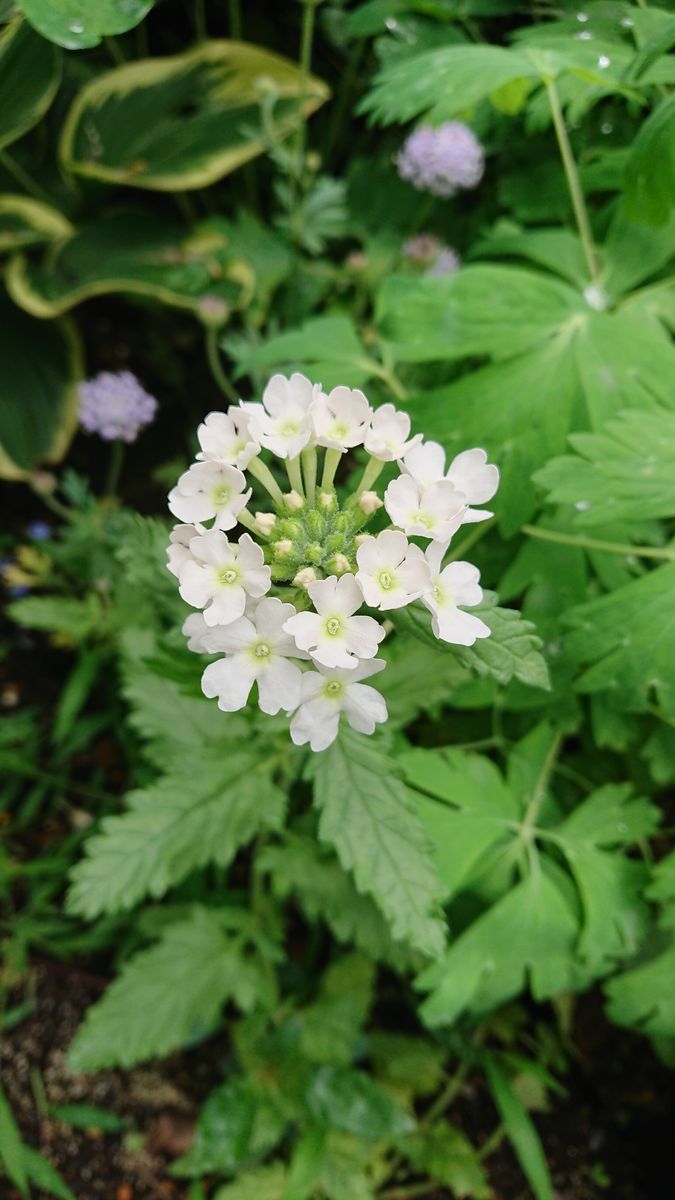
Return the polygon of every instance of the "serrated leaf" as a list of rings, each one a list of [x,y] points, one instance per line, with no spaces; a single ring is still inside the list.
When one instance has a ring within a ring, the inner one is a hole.
[[[265,847],[258,856],[256,868],[271,873],[275,895],[284,898],[291,894],[296,895],[305,914],[311,920],[320,918],[327,923],[336,939],[343,944],[353,944],[376,961],[383,960],[402,967],[410,957],[404,947],[394,942],[385,917],[370,897],[357,891],[350,874],[343,870],[335,858],[328,856],[316,841],[294,835],[287,836],[283,844]]]
[[[352,954],[337,960],[331,964],[322,977],[319,996],[313,1004],[303,1010],[302,1016],[303,1024],[301,1043],[301,1051],[310,1062],[325,1064],[348,1065],[352,1061],[356,1042],[361,1029],[367,1018],[373,998],[374,971],[373,964],[360,954]]]
[[[612,1021],[624,1026],[635,1027],[644,1034],[654,1037],[675,1037],[675,989],[672,984],[675,977],[675,942],[655,957],[629,970],[609,981],[605,986],[608,1003],[607,1014]]]
[[[362,735],[341,731],[340,736],[328,750],[317,756],[314,768],[314,802],[320,811],[319,836],[334,846],[343,867],[353,872],[357,888],[373,897],[391,925],[393,936],[431,956],[441,952],[444,942],[444,924],[437,910],[445,891],[429,855],[428,843],[414,808],[412,794],[392,770],[391,762],[381,748]]]
[[[363,1072],[348,1067],[326,1066],[319,1068],[314,1075],[306,1097],[307,1106],[314,1120],[320,1124],[373,1142],[407,1132],[412,1128],[412,1120],[394,1102],[385,1090]]]
[[[83,601],[70,596],[30,596],[16,600],[8,606],[8,615],[19,624],[26,627],[56,633],[75,642],[81,641],[99,625],[101,610],[97,598],[92,595]]]
[[[239,361],[238,374],[248,374],[263,367],[288,372],[293,369],[303,370],[322,383],[325,389],[329,389],[342,383],[350,387],[360,387],[380,370],[379,365],[369,357],[362,345],[350,318],[342,315],[324,315],[307,320],[299,329],[288,331],[266,339],[264,344]]]
[[[0,32],[0,149],[10,144],[32,128],[48,109],[59,86],[61,75],[61,56],[58,50],[40,37],[21,18],[8,23]]]
[[[406,1138],[399,1140],[398,1147],[418,1173],[426,1175],[451,1189],[452,1195],[460,1200],[471,1197],[475,1200],[488,1200],[492,1193],[476,1150],[466,1136],[447,1121],[441,1121],[429,1128],[422,1129]]]
[[[423,641],[401,630],[395,638],[385,640],[381,655],[387,660],[387,668],[378,679],[377,687],[387,703],[389,728],[405,727],[421,712],[432,712],[441,705],[451,703],[454,692],[471,678],[471,671],[452,654],[438,654],[438,646],[443,644],[434,639],[434,643]]]
[[[445,1049],[432,1041],[410,1035],[375,1030],[368,1034],[368,1053],[373,1062],[375,1074],[395,1089],[403,1089],[417,1095],[428,1095],[436,1091],[441,1085],[446,1054]]]
[[[179,1177],[192,1177],[214,1172],[223,1173],[236,1172],[248,1159],[258,1101],[248,1081],[236,1076],[223,1084],[210,1093],[200,1112],[192,1144],[187,1152],[172,1166],[172,1173]]]
[[[328,98],[328,88],[314,76],[303,80],[296,64],[272,52],[244,42],[208,40],[180,55],[130,62],[95,77],[80,92],[63,126],[59,151],[65,168],[78,174],[118,184],[164,191],[205,187],[265,151],[267,138],[261,118],[261,79],[278,94],[274,112],[275,137],[284,137]]]
[[[476,642],[473,647],[462,647],[439,641],[433,636],[430,613],[420,605],[416,604],[392,612],[392,620],[396,626],[432,646],[439,655],[450,654],[463,666],[482,676],[489,676],[504,686],[515,679],[528,686],[548,689],[550,685],[547,665],[541,653],[541,642],[532,623],[522,618],[517,611],[496,606],[496,593],[485,591],[482,604],[469,610],[477,615],[491,628],[491,636]]]
[[[661,707],[675,717],[675,686],[666,665],[675,660],[675,563],[668,563],[605,595],[577,607],[568,614],[566,622],[571,628],[566,647],[573,659],[587,667],[578,682],[578,691],[592,694],[610,688],[617,708],[642,712],[649,706],[651,694],[655,694]]]
[[[195,907],[190,918],[167,927],[157,945],[141,952],[128,962],[100,1000],[90,1009],[70,1048],[69,1063],[73,1070],[82,1071],[114,1066],[128,1067],[142,1060],[167,1054],[180,1047],[201,1039],[212,1032],[224,1002],[229,999],[247,1012],[260,1000],[261,972],[255,961],[244,959],[240,946],[228,939],[216,917],[206,909]]]
[[[175,765],[175,771],[143,790],[132,791],[126,798],[127,813],[104,818],[100,831],[87,840],[86,857],[73,868],[68,910],[91,918],[101,913],[127,910],[147,895],[160,897],[190,872],[211,862],[226,866],[238,850],[262,828],[279,828],[284,812],[284,796],[272,779],[274,760],[261,757],[255,746],[238,749],[212,747]]]
[[[629,524],[649,518],[670,517],[675,515],[675,413],[663,410],[651,412],[634,409],[620,413],[602,432],[572,434],[569,440],[576,453],[553,459],[535,475],[535,482],[547,490],[551,503],[575,504],[574,522],[581,527],[621,521]]]

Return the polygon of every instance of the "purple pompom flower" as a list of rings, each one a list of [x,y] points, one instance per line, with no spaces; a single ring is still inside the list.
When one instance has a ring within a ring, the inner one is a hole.
[[[117,373],[102,372],[92,379],[80,384],[80,424],[86,432],[98,434],[102,439],[110,441],[118,439],[128,443],[133,442],[141,429],[154,419],[158,405],[157,400],[143,389],[137,378],[131,372],[122,371]]]
[[[418,234],[407,240],[401,247],[401,254],[411,262],[427,268],[423,273],[427,276],[442,276],[456,272],[461,267],[461,261],[458,254],[450,247],[444,245],[438,238],[431,234]]]
[[[400,176],[411,183],[419,190],[428,191],[439,197],[450,197],[459,189],[474,188],[480,181],[484,171],[484,153],[481,145],[470,128],[461,122],[447,122],[438,127],[421,126],[408,137],[397,157],[397,165]]]

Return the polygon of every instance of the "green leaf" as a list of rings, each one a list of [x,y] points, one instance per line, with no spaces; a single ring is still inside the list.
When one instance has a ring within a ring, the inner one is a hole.
[[[417,1173],[426,1175],[451,1189],[453,1197],[480,1200],[488,1200],[492,1193],[477,1152],[465,1135],[447,1121],[441,1121],[429,1128],[424,1128],[397,1142],[398,1147]]]
[[[675,990],[672,985],[675,974],[675,942],[655,957],[631,969],[609,981],[605,986],[608,1001],[607,1014],[611,1020],[623,1026],[634,1027],[647,1036],[656,1037],[675,1037]]]
[[[437,1091],[441,1086],[446,1053],[443,1047],[421,1037],[376,1030],[368,1034],[368,1053],[373,1062],[375,1074],[394,1090],[402,1089],[416,1095],[428,1095]]]
[[[564,325],[580,319],[585,306],[581,294],[562,281],[519,267],[483,264],[467,266],[455,274],[438,278],[406,275],[391,275],[384,281],[377,298],[376,315],[381,334],[399,362],[447,361],[485,354],[500,358],[511,358],[548,340]]]
[[[471,755],[448,748],[436,751],[412,749],[398,756],[397,760],[402,766],[407,780],[419,793],[419,814],[425,829],[436,848],[436,866],[451,899],[465,887],[487,852],[510,838],[509,823],[517,822],[521,815],[521,806],[494,764],[483,756]]]
[[[412,795],[392,769],[391,761],[377,743],[351,732],[341,731],[340,736],[328,750],[317,756],[314,765],[314,801],[320,812],[319,836],[334,846],[343,867],[353,872],[357,888],[373,897],[391,925],[393,936],[431,956],[441,952],[444,942],[444,924],[437,910],[444,891],[429,854],[427,841],[414,808]]]
[[[98,45],[105,36],[121,34],[133,28],[141,22],[153,6],[155,0],[94,0],[36,0],[19,0],[20,7],[30,24],[45,38],[69,50],[92,47]]]
[[[374,969],[371,961],[358,954],[352,954],[337,960],[331,964],[322,977],[320,993],[316,1001],[303,1011],[303,1026],[301,1042],[302,1054],[313,1063],[347,1065],[352,1061],[358,1036],[367,1018],[373,997]]]
[[[72,232],[72,225],[58,210],[38,200],[26,196],[8,194],[0,196],[0,252],[27,246],[45,244],[69,236]]]
[[[524,258],[546,268],[574,285],[583,288],[587,284],[588,272],[579,236],[566,229],[558,228],[508,231],[499,227],[482,241],[473,253],[486,258],[497,256]]]
[[[224,1002],[231,999],[243,1011],[250,1011],[260,1000],[261,973],[254,961],[244,958],[239,944],[227,938],[215,914],[197,905],[189,918],[166,927],[158,944],[141,952],[128,962],[100,1000],[90,1009],[70,1048],[69,1061],[72,1070],[83,1071],[115,1066],[129,1067],[137,1062],[166,1054],[203,1038],[212,1032]]]
[[[38,122],[48,109],[59,86],[61,74],[61,57],[59,51],[41,38],[24,22],[18,18],[0,29],[0,149],[18,139]]]
[[[313,76],[303,82],[298,66],[280,56],[248,43],[210,40],[178,56],[148,59],[120,66],[93,79],[79,94],[63,126],[60,153],[65,168],[81,175],[123,185],[166,191],[206,187],[264,151],[266,144],[260,106],[276,96],[273,114],[276,136],[283,137],[294,131],[303,113],[306,117],[326,100],[329,89]]]
[[[30,596],[16,600],[8,606],[8,615],[19,624],[26,627],[56,633],[76,643],[82,640],[97,627],[101,616],[100,607],[96,597],[92,595],[85,600],[64,596]]]
[[[348,1067],[334,1066],[323,1066],[315,1072],[306,1097],[307,1106],[313,1119],[322,1125],[374,1142],[403,1133],[409,1132],[412,1127],[412,1121],[394,1102],[383,1088],[364,1073]]]
[[[485,1054],[481,1057],[494,1100],[510,1141],[514,1148],[521,1166],[537,1200],[553,1200],[553,1188],[543,1148],[534,1124],[507,1077],[498,1065],[492,1055]]]
[[[100,831],[87,840],[86,857],[74,867],[68,901],[69,911],[91,918],[105,912],[128,910],[146,895],[158,898],[193,871],[211,862],[226,867],[240,847],[253,838],[260,828],[279,828],[284,813],[284,795],[273,782],[274,759],[262,758],[255,744],[234,749],[230,746],[205,748],[193,759],[187,756],[171,773],[145,789],[131,792],[126,798],[128,812],[104,818]]]
[[[126,210],[103,216],[50,247],[41,262],[17,253],[11,260],[7,272],[7,287],[14,301],[31,314],[43,318],[58,315],[89,298],[112,293],[147,296],[171,306],[189,310],[198,316],[214,313],[223,324],[233,308],[240,307],[250,293],[254,279],[249,268],[233,254],[229,239],[216,224],[204,221],[188,230],[159,213]]]
[[[350,875],[312,839],[287,834],[283,845],[267,846],[259,854],[256,865],[259,870],[271,873],[274,892],[277,897],[284,898],[292,894],[298,897],[301,908],[310,920],[321,919],[327,923],[336,939],[343,944],[354,945],[376,961],[382,960],[400,965],[408,959],[403,947],[394,943],[385,917],[370,897],[357,891]]]
[[[571,610],[566,619],[571,629],[566,647],[573,659],[587,667],[578,682],[578,690],[590,694],[610,689],[616,706],[624,710],[644,711],[651,704],[653,694],[667,714],[675,717],[675,687],[671,673],[665,666],[675,658],[675,609],[673,602],[675,583],[675,563],[668,563],[617,589],[611,593],[591,600]]]
[[[248,1159],[258,1102],[250,1084],[241,1077],[234,1077],[211,1092],[200,1111],[193,1142],[189,1150],[173,1166],[172,1173],[179,1177],[199,1176],[209,1173],[235,1173]]]
[[[382,657],[386,658],[387,668],[379,677],[377,685],[387,704],[389,728],[405,727],[421,712],[432,712],[441,705],[451,703],[454,692],[471,678],[470,671],[452,654],[438,654],[438,647],[445,645],[434,639],[434,643],[420,640],[417,630],[410,634],[399,629],[396,637],[387,639],[382,650]]]
[[[243,1173],[234,1183],[230,1183],[220,1188],[214,1193],[213,1200],[283,1200],[283,1196],[287,1174],[286,1167],[281,1163],[276,1163]]]
[[[0,1159],[10,1180],[24,1196],[28,1196],[28,1182],[27,1165],[25,1159],[25,1152],[20,1133],[4,1091],[0,1087]]]
[[[15,308],[0,291],[0,478],[22,478],[28,470],[41,461],[58,462],[65,453],[76,427],[78,406],[77,380],[84,374],[79,336],[74,326],[65,322],[48,324],[34,320]]]
[[[238,374],[248,374],[262,368],[271,368],[288,372],[292,369],[305,370],[329,389],[341,383],[351,387],[359,387],[380,371],[379,365],[366,354],[350,318],[337,315],[327,315],[311,319],[298,329],[286,332],[270,338],[239,362]]]
[[[436,654],[450,654],[461,664],[481,676],[494,678],[499,684],[506,685],[515,679],[528,686],[546,689],[550,687],[547,665],[541,653],[542,644],[532,623],[522,618],[516,610],[502,608],[496,605],[496,593],[485,591],[482,604],[470,610],[483,620],[491,629],[491,637],[479,640],[471,647],[462,647],[441,642],[433,636],[430,614],[419,604],[392,612],[393,623],[400,629],[433,646]]]
[[[664,224],[671,214],[675,189],[675,94],[662,101],[640,128],[634,141],[626,170],[625,203],[628,215],[654,226]]]
[[[74,1103],[61,1105],[51,1106],[49,1110],[50,1115],[74,1128],[88,1130],[93,1129],[113,1133],[126,1129],[127,1122],[115,1112],[87,1104]]]
[[[535,475],[535,482],[547,490],[550,502],[576,505],[575,523],[581,526],[602,525],[612,521],[632,523],[650,518],[675,516],[675,414],[663,410],[651,412],[634,409],[623,412],[606,426],[604,432],[572,434],[569,441],[577,453],[554,459]]]
[[[30,1182],[42,1191],[60,1200],[76,1200],[74,1194],[54,1167],[40,1153],[29,1147],[23,1146],[24,1161]]]

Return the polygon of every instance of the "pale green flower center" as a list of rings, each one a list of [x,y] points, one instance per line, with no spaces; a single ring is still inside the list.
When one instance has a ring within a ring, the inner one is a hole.
[[[265,642],[261,642],[254,646],[254,655],[258,658],[265,658],[270,656],[271,652],[271,648],[269,644]]]
[[[385,568],[379,572],[377,579],[379,587],[383,590],[387,591],[394,587],[396,583],[395,575],[389,570]]]
[[[331,637],[339,636],[343,630],[343,619],[338,615],[333,615],[326,618],[324,625],[325,632]]]
[[[447,606],[452,603],[452,597],[449,589],[445,588],[441,585],[439,580],[437,580],[432,590],[432,594],[433,598],[439,607]]]
[[[435,520],[431,514],[419,510],[411,514],[411,520],[415,523],[419,524],[430,530],[434,528]]]
[[[232,489],[228,485],[223,483],[217,486],[212,493],[212,500],[215,507],[218,508],[224,507],[228,504],[232,497]]]
[[[329,433],[329,436],[336,440],[342,440],[349,434],[349,428],[344,424],[335,423],[332,427]]]
[[[285,419],[279,423],[278,430],[279,434],[284,437],[290,437],[296,435],[299,431],[299,424],[297,420],[289,419]]]
[[[340,680],[335,679],[327,682],[324,686],[323,691],[325,696],[329,698],[334,699],[341,695],[344,687],[343,682]]]
[[[228,566],[220,568],[217,574],[218,580],[221,586],[228,587],[238,583],[240,579],[240,571],[234,564],[228,564]]]

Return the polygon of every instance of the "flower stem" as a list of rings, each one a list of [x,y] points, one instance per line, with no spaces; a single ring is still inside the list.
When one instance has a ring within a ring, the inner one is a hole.
[[[217,339],[218,331],[216,327],[210,326],[206,328],[205,341],[206,355],[213,378],[216,383],[230,403],[237,404],[239,399],[235,390],[224,372],[221,362]]]
[[[520,531],[530,537],[558,544],[574,546],[581,548],[623,555],[670,561],[675,561],[675,549],[634,545],[626,543],[619,543],[578,535],[566,534],[529,525],[524,525]]]
[[[292,192],[293,225],[296,238],[298,237],[301,212],[298,202],[301,190],[301,184],[304,171],[305,146],[306,142],[306,121],[304,111],[312,54],[316,0],[302,0],[303,9],[299,66],[298,103],[298,126],[295,145],[295,168],[292,172],[291,186]]]
[[[259,537],[259,532],[254,518],[247,508],[243,508],[237,516],[237,521],[245,528]]]
[[[446,563],[457,561],[462,555],[482,538],[495,523],[495,517],[488,520],[476,524],[472,532],[457,545],[446,559]]]
[[[295,491],[302,497],[304,496],[304,491],[301,472],[300,455],[298,455],[294,458],[289,458],[285,460],[286,470],[291,488]]]
[[[327,448],[325,454],[321,484],[321,490],[328,492],[333,488],[333,482],[338,465],[342,456],[342,451],[334,448]]]
[[[371,490],[373,485],[383,470],[385,465],[384,461],[371,457],[365,468],[353,498],[354,502],[366,491]]]
[[[208,38],[208,33],[206,21],[206,7],[205,0],[195,0],[194,9],[194,20],[196,37],[197,41],[204,41]]]
[[[124,457],[124,443],[118,438],[112,441],[107,477],[104,495],[107,497],[112,497],[116,495],[118,485]]]
[[[307,447],[301,454],[305,486],[305,493],[309,502],[313,503],[315,499],[317,472],[318,461],[317,460],[317,452],[315,447]]]
[[[229,35],[231,39],[238,40],[242,37],[242,16],[240,4],[240,0],[229,0]]]
[[[553,123],[579,233],[591,281],[596,282],[598,275],[597,259],[586,206],[559,99],[555,84],[552,79],[546,79],[545,84],[551,110]]]
[[[249,463],[247,469],[256,480],[262,485],[272,498],[276,504],[283,505],[283,496],[280,488],[268,467],[258,458],[254,458]]]

